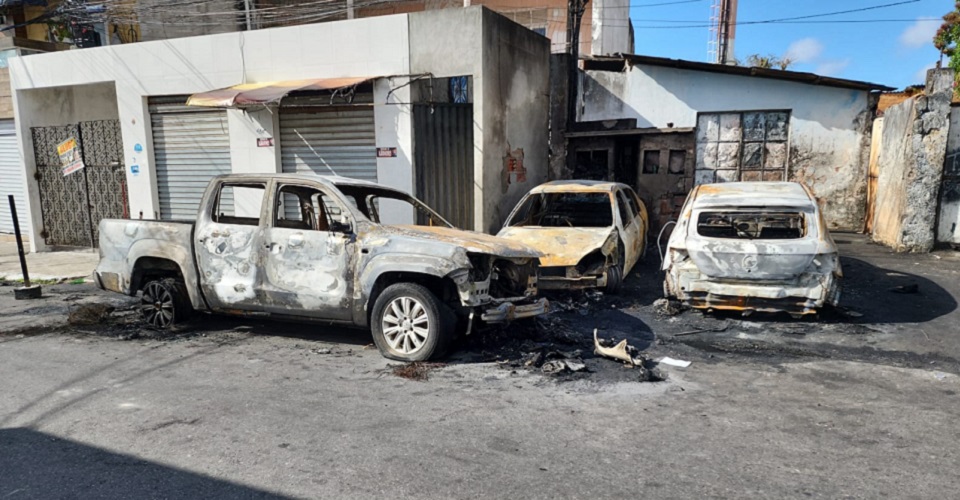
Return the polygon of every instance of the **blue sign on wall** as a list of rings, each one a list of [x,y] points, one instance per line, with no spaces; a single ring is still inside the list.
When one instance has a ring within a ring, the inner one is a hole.
[[[135,152],[139,153],[143,151],[143,148],[141,144],[140,143],[136,143],[138,144],[135,144],[134,149]]]
[[[130,168],[131,174],[135,176],[139,175],[140,171],[140,169],[139,165],[131,165]]]

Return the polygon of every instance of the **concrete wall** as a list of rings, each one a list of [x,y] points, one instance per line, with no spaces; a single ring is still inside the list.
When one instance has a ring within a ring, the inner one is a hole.
[[[482,165],[483,204],[484,220],[478,229],[493,234],[499,229],[517,202],[531,189],[547,180],[549,167],[548,160],[549,67],[550,46],[547,39],[531,35],[530,31],[489,11],[484,11],[483,73],[485,81],[482,91],[484,106],[474,108],[482,113],[484,159]],[[519,153],[523,159],[523,174],[507,172],[508,154],[516,159]]]
[[[201,2],[170,2],[170,0],[136,0],[140,8],[138,14],[141,41],[149,41],[232,32],[242,30],[245,19],[243,10],[237,7],[243,3],[232,0],[205,0]]]
[[[940,196],[940,209],[938,219],[937,239],[938,243],[960,244],[960,108],[952,106],[950,114],[950,122],[947,143],[946,157],[944,165],[944,176]]]
[[[592,5],[592,34],[591,55],[612,55],[618,53],[630,54],[634,53],[633,37],[631,28],[630,11],[630,0],[593,0]]]
[[[872,238],[899,251],[924,252],[933,249],[938,196],[943,170],[949,126],[950,103],[952,95],[953,75],[950,70],[929,70],[925,93],[887,109],[884,115],[883,134],[879,156],[879,175],[877,183],[877,199]]]
[[[636,118],[638,127],[696,127],[698,112],[769,110],[790,110],[788,179],[809,185],[820,201],[831,229],[861,230],[864,224],[869,137],[872,115],[870,93],[864,91],[813,85],[765,78],[722,74],[638,64],[628,72],[589,71],[584,74],[580,121],[588,121]]]
[[[430,72],[434,77],[473,75],[474,134],[474,230],[496,232],[521,196],[548,177],[547,143],[549,92],[549,40],[539,36],[489,10],[470,8],[429,11],[410,17],[411,74]],[[518,149],[523,149],[526,180],[518,180],[516,175],[505,175],[505,155]]]

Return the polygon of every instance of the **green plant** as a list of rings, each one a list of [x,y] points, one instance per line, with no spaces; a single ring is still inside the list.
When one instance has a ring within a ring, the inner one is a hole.
[[[933,38],[933,42],[936,48],[941,52],[941,56],[947,56],[948,60],[948,67],[954,70],[956,76],[960,71],[960,52],[958,52],[958,43],[960,43],[960,1],[956,1],[954,10],[943,16],[944,21]],[[954,86],[954,94],[960,96],[960,90],[955,79]]]
[[[772,54],[768,55],[752,54],[746,58],[746,66],[770,69],[775,69],[786,70],[793,62],[793,60],[787,57],[779,57]],[[740,65],[739,59],[736,64]]]

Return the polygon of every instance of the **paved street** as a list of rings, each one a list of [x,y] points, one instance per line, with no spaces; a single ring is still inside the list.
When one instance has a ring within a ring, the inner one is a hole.
[[[208,317],[170,338],[159,339],[135,324],[125,298],[96,291],[89,284],[46,286],[48,297],[37,304],[14,303],[10,287],[0,287],[0,433],[0,498],[242,497],[417,498],[729,497],[910,498],[951,497],[958,487],[960,392],[960,346],[956,297],[960,296],[960,260],[954,252],[898,256],[855,235],[839,234],[846,275],[845,312],[828,312],[818,321],[762,317],[708,316],[692,311],[661,318],[651,308],[659,290],[655,255],[632,277],[621,297],[556,297],[554,312],[537,326],[529,323],[480,333],[422,380],[401,379],[373,347],[368,332]],[[666,382],[637,382],[636,371],[592,355],[592,328],[609,338],[624,338],[656,359],[665,355],[694,362],[687,368],[659,366],[669,376]],[[554,377],[524,367],[516,357],[532,347],[561,345],[582,350],[591,373]],[[102,302],[117,308],[101,321],[66,320],[69,313]],[[890,289],[914,283],[917,293],[897,294]],[[40,312],[50,318],[41,324],[24,323]],[[695,329],[723,330],[692,334]]]

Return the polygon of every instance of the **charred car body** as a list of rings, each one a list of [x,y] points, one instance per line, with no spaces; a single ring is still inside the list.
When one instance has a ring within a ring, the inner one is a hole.
[[[572,181],[553,181],[534,188],[518,204],[509,217],[499,236],[529,245],[544,254],[540,259],[540,289],[577,289],[601,287],[610,292],[618,291],[625,277],[644,254],[648,224],[646,208],[632,189],[623,183],[576,180]]]
[[[243,315],[268,316],[370,327],[384,356],[407,361],[428,359],[442,355],[458,325],[471,328],[474,318],[496,323],[545,313],[548,302],[537,298],[537,251],[524,245],[480,233],[457,230],[427,206],[403,192],[372,183],[339,177],[278,174],[274,175],[231,175],[214,178],[207,188],[195,223],[133,220],[103,220],[100,225],[100,262],[94,274],[100,288],[133,295],[142,290],[141,309],[146,320],[157,328],[168,328],[196,311]],[[426,226],[381,224],[381,213],[417,212]]]
[[[828,230],[814,196],[804,185],[787,182],[732,182],[732,183],[697,185],[688,197],[681,211],[681,217],[669,239],[662,267],[666,274],[664,289],[666,296],[678,299],[688,306],[701,309],[772,312],[783,311],[796,316],[816,313],[824,304],[836,305],[840,296],[842,271],[837,247]]]

